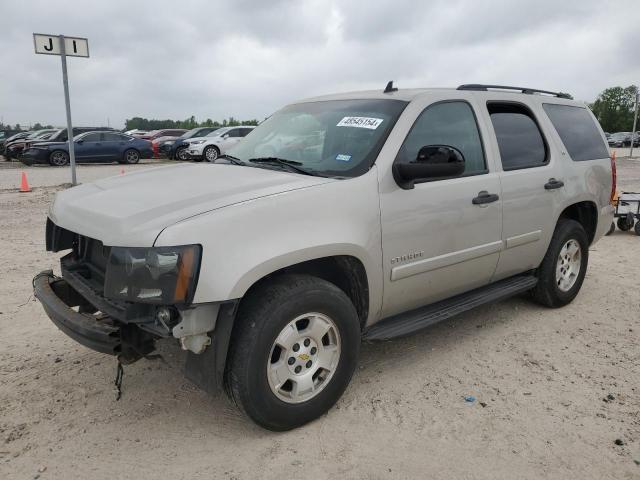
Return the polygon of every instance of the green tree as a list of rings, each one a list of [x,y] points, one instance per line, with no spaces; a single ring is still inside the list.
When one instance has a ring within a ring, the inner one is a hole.
[[[633,120],[635,104],[635,98],[638,91],[638,87],[634,85],[625,88],[618,86],[605,89],[598,97],[595,102],[590,105],[591,109],[601,125],[604,131],[609,132],[631,131],[633,126]]]
[[[45,128],[38,122],[34,124],[32,128],[34,129],[32,130],[40,130]]]

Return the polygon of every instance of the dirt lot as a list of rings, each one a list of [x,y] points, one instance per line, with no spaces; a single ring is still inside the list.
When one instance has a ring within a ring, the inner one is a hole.
[[[544,309],[522,297],[487,306],[436,326],[423,333],[394,342],[363,346],[360,368],[339,404],[314,423],[292,432],[276,434],[262,430],[240,416],[224,397],[210,398],[191,385],[181,374],[183,355],[173,344],[160,348],[167,363],[143,360],[125,368],[123,399],[117,402],[112,388],[116,360],[88,350],[68,338],[51,323],[31,294],[31,277],[44,268],[57,268],[58,256],[44,252],[44,230],[46,211],[64,171],[50,168],[27,169],[35,188],[30,194],[16,193],[19,165],[2,164],[0,172],[0,479],[136,478],[235,479],[276,478],[428,478],[537,479],[541,478],[640,479],[640,237],[618,231],[592,247],[589,270],[581,293],[571,305],[559,310]],[[640,161],[619,159],[620,187],[640,191]],[[80,180],[117,173],[120,166],[81,167]],[[478,401],[466,403],[465,395],[474,395]]]

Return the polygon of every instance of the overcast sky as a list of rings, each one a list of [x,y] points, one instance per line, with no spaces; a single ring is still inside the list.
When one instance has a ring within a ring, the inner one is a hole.
[[[445,87],[468,83],[495,83],[564,91],[591,102],[606,86],[640,84],[640,6],[638,0],[602,1],[447,0],[341,1],[266,0],[166,1],[72,0],[40,1],[4,1],[0,10],[0,116],[5,122],[25,124],[36,122],[64,125],[65,117],[59,57],[34,55],[32,32],[88,37],[92,58],[68,60],[74,125],[110,125],[121,128],[128,117],[185,119],[193,114],[199,121],[229,117],[262,119],[288,102],[319,94],[383,87],[392,78],[398,87]]]

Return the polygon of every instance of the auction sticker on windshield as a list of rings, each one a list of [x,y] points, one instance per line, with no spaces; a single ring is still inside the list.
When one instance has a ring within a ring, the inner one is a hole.
[[[383,121],[383,119],[367,117],[345,117],[335,126],[353,127],[360,128],[373,129],[375,130]]]

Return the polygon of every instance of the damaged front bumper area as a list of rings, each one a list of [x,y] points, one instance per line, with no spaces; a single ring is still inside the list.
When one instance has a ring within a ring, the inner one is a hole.
[[[120,329],[108,316],[102,315],[97,316],[88,312],[92,309],[84,298],[63,279],[55,276],[51,270],[40,272],[33,280],[34,295],[41,303],[46,313],[55,325],[70,337],[85,346],[102,353],[113,355],[119,355],[122,350],[122,343]],[[74,311],[73,307],[78,307],[78,311]]]
[[[54,252],[72,250],[60,259],[61,277],[55,276],[51,270],[43,271],[33,279],[34,296],[41,302],[46,313],[57,327],[80,344],[99,352],[116,356],[121,363],[129,364],[146,357],[155,350],[155,341],[162,339],[175,339],[187,353],[185,373],[188,378],[205,390],[211,393],[218,391],[222,385],[228,347],[239,300],[196,304],[152,304],[111,298],[105,295],[105,278],[106,268],[111,252],[111,247],[105,246],[99,241],[79,235],[57,226],[48,218],[47,227],[47,250]]]
[[[35,276],[33,280],[34,295],[41,303],[45,312],[56,326],[75,341],[98,352],[116,356],[125,364],[132,363],[155,350],[154,339],[162,336],[138,328],[138,325],[120,322],[121,315],[127,315],[124,310],[100,297],[87,286],[79,282],[71,274],[68,279],[55,276],[51,270],[46,270]]]

